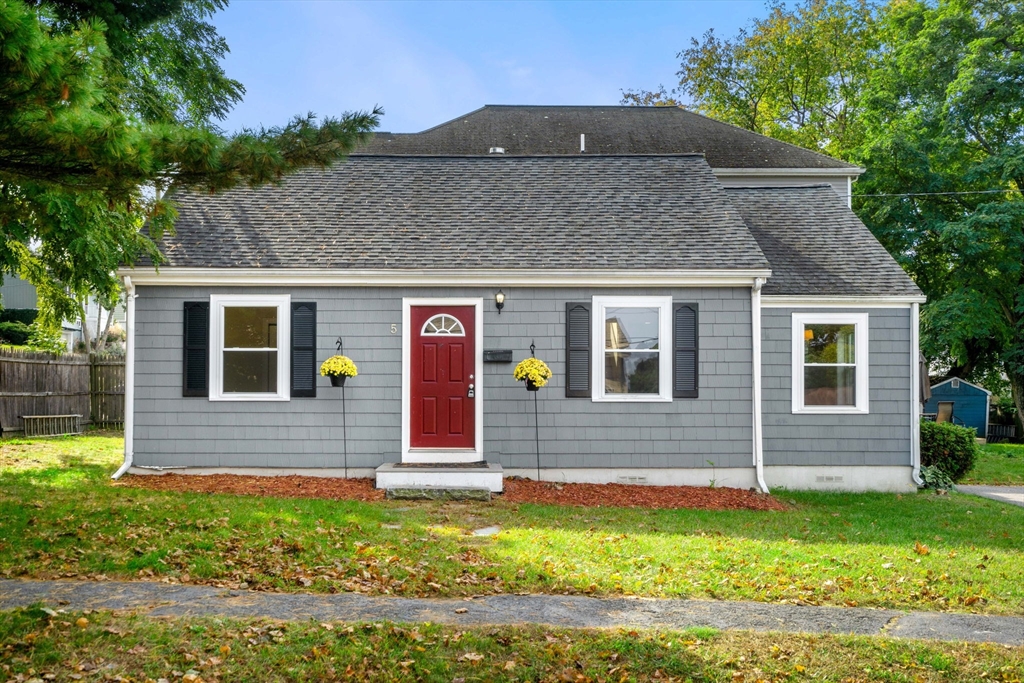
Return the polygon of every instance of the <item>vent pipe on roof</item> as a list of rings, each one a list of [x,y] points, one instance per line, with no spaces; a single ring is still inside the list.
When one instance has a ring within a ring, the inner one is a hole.
[[[585,153],[585,134],[580,133],[580,153]]]
[[[489,150],[489,154],[504,154],[506,150],[502,147],[491,147]]]

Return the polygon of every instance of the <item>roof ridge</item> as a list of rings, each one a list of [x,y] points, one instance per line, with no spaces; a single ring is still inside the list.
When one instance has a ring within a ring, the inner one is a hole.
[[[499,153],[491,154],[487,153],[473,154],[419,154],[407,153],[403,154],[375,152],[371,153],[353,152],[347,156],[352,157],[395,159],[417,158],[422,159],[517,159],[521,160],[538,159],[569,159],[576,160],[610,158],[671,158],[690,157],[705,158],[705,154],[700,152],[658,153],[612,153],[608,154],[596,153],[556,154],[511,154]]]
[[[684,105],[623,105],[619,104],[607,105],[561,105],[521,104],[486,104],[481,108],[549,108],[554,109],[559,108],[563,109],[604,108],[638,109],[658,110],[685,109]],[[480,110],[479,109],[469,113],[473,113]]]
[[[797,185],[759,185],[755,184],[745,185],[730,185],[726,186],[726,190],[760,190],[764,189],[771,190],[785,190],[808,189],[827,188],[831,189],[834,187],[829,183],[823,181],[818,183],[809,183]]]

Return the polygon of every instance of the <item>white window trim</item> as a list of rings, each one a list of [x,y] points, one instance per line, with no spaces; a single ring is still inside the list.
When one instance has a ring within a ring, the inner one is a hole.
[[[592,304],[592,402],[671,402],[673,393],[672,388],[672,329],[673,301],[671,296],[662,297],[640,296],[594,296]],[[659,394],[606,394],[604,373],[605,365],[605,310],[610,307],[636,307],[659,308],[659,350],[661,357],[659,361]]]
[[[792,414],[869,414],[869,331],[868,327],[869,313],[792,313]],[[804,327],[808,324],[855,324],[856,398],[856,406],[804,406]]]
[[[420,334],[422,336],[456,337],[465,337],[464,326],[461,320],[456,317],[449,314],[438,314],[425,321],[421,329]],[[453,319],[459,326],[460,332],[456,333],[448,332],[428,332],[426,328],[432,321],[439,317],[447,317]]]
[[[210,382],[209,401],[290,401],[290,295],[210,295]],[[223,344],[224,308],[230,306],[275,306],[278,310],[277,333],[277,393],[223,393]]]

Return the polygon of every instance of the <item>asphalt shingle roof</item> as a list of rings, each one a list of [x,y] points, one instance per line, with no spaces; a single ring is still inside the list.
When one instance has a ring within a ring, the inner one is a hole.
[[[713,168],[780,168],[847,169],[856,173],[857,166],[675,107],[587,106],[530,106],[489,105],[422,132],[409,134],[377,133],[362,151],[374,154],[426,154],[471,155],[487,154],[492,147],[504,147],[506,155],[580,155],[580,135],[585,134],[586,154],[655,154],[702,153]]]
[[[762,291],[770,295],[827,295],[846,296],[869,295],[920,295],[921,291],[906,273],[828,184],[799,187],[728,188],[727,192],[771,264],[772,274]]]
[[[169,267],[231,267],[377,269],[472,269],[505,268],[599,270],[766,269],[767,260],[704,159],[698,155],[667,156],[519,156],[446,157],[356,156],[327,170],[307,170],[288,177],[279,185],[236,189],[215,195],[185,192],[174,197],[180,209],[174,233],[160,243]]]

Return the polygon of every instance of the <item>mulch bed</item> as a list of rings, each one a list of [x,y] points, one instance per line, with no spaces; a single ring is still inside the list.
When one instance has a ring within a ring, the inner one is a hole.
[[[374,481],[368,478],[352,479],[300,476],[259,476],[220,474],[206,475],[182,475],[170,474],[129,476],[119,481],[117,485],[163,491],[215,493],[293,498],[312,498],[316,499],[374,501],[384,499],[384,490],[374,489]]]
[[[623,484],[554,483],[533,481],[528,479],[506,479],[504,498],[511,502],[534,503],[588,507],[614,507],[664,509],[686,508],[690,509],[779,511],[786,510],[787,506],[771,496],[748,490],[722,487],[658,486]]]
[[[788,509],[774,497],[743,489],[678,486],[655,486],[624,484],[593,484],[537,482],[527,479],[506,479],[503,499],[512,502],[587,507],[616,507],[662,509],[688,508],[693,509],[729,510],[743,509],[763,511]],[[171,473],[158,476],[128,476],[116,485],[163,491],[192,492],[316,499],[374,501],[384,499],[384,491],[375,489],[373,479],[349,479],[300,476],[255,476],[220,474],[212,475],[180,475]]]

